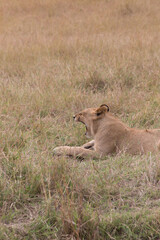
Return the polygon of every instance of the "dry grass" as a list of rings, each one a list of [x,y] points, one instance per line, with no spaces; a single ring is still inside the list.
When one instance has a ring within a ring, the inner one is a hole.
[[[160,16],[160,5],[159,0],[124,0],[120,1],[92,0],[77,1],[69,0],[32,0],[28,1],[12,0],[2,0],[0,4],[0,218],[0,239],[38,239],[160,239],[160,227],[160,165],[158,156],[139,156],[135,157],[123,156],[106,157],[103,161],[76,162],[71,159],[59,159],[52,156],[52,149],[58,145],[79,145],[85,142],[83,125],[73,125],[72,114],[84,108],[97,106],[103,103],[108,104],[112,112],[124,120],[130,126],[142,128],[153,128],[160,127]]]

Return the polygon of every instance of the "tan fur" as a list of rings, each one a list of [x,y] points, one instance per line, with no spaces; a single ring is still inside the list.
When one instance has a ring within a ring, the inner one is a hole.
[[[64,154],[74,156],[83,156],[81,157],[90,156],[103,156],[109,154],[115,153],[124,152],[131,154],[144,154],[150,152],[156,153],[160,151],[160,129],[152,129],[154,130],[149,129],[143,130],[131,128],[127,126],[117,118],[110,113],[108,106],[103,104],[98,108],[90,108],[86,109],[79,113],[74,116],[75,122],[82,122],[86,127],[86,136],[95,139],[90,142],[85,144],[81,147],[70,147],[66,146],[62,147],[58,147],[54,149],[54,153],[59,155]]]

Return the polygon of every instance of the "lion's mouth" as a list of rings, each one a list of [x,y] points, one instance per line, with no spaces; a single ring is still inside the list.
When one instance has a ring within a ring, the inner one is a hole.
[[[88,129],[87,125],[82,121],[78,121],[85,125],[86,130],[85,135],[87,135]]]
[[[73,118],[76,122],[80,122],[85,125],[86,130],[85,134],[87,137],[88,133],[88,128],[86,123],[81,120],[82,119],[75,117],[77,116],[73,116]]]
[[[86,123],[85,126],[86,130],[85,135],[87,135],[88,129]]]

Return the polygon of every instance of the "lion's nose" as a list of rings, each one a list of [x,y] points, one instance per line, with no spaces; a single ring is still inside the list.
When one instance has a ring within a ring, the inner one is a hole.
[[[73,117],[74,121],[76,117],[74,114]]]

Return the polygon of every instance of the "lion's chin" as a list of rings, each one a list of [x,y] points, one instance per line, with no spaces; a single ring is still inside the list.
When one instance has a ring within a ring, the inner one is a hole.
[[[88,138],[92,137],[89,135],[89,133],[88,128],[86,124],[84,122],[80,121],[78,121],[84,124],[86,129],[85,136]]]
[[[91,137],[88,130],[87,126],[86,125],[86,130],[85,135],[87,138],[91,138]]]
[[[87,138],[88,134],[88,129],[86,124],[84,123],[86,130],[85,135]]]
[[[91,136],[87,134],[89,133],[86,132],[85,134],[86,138],[91,138]]]

